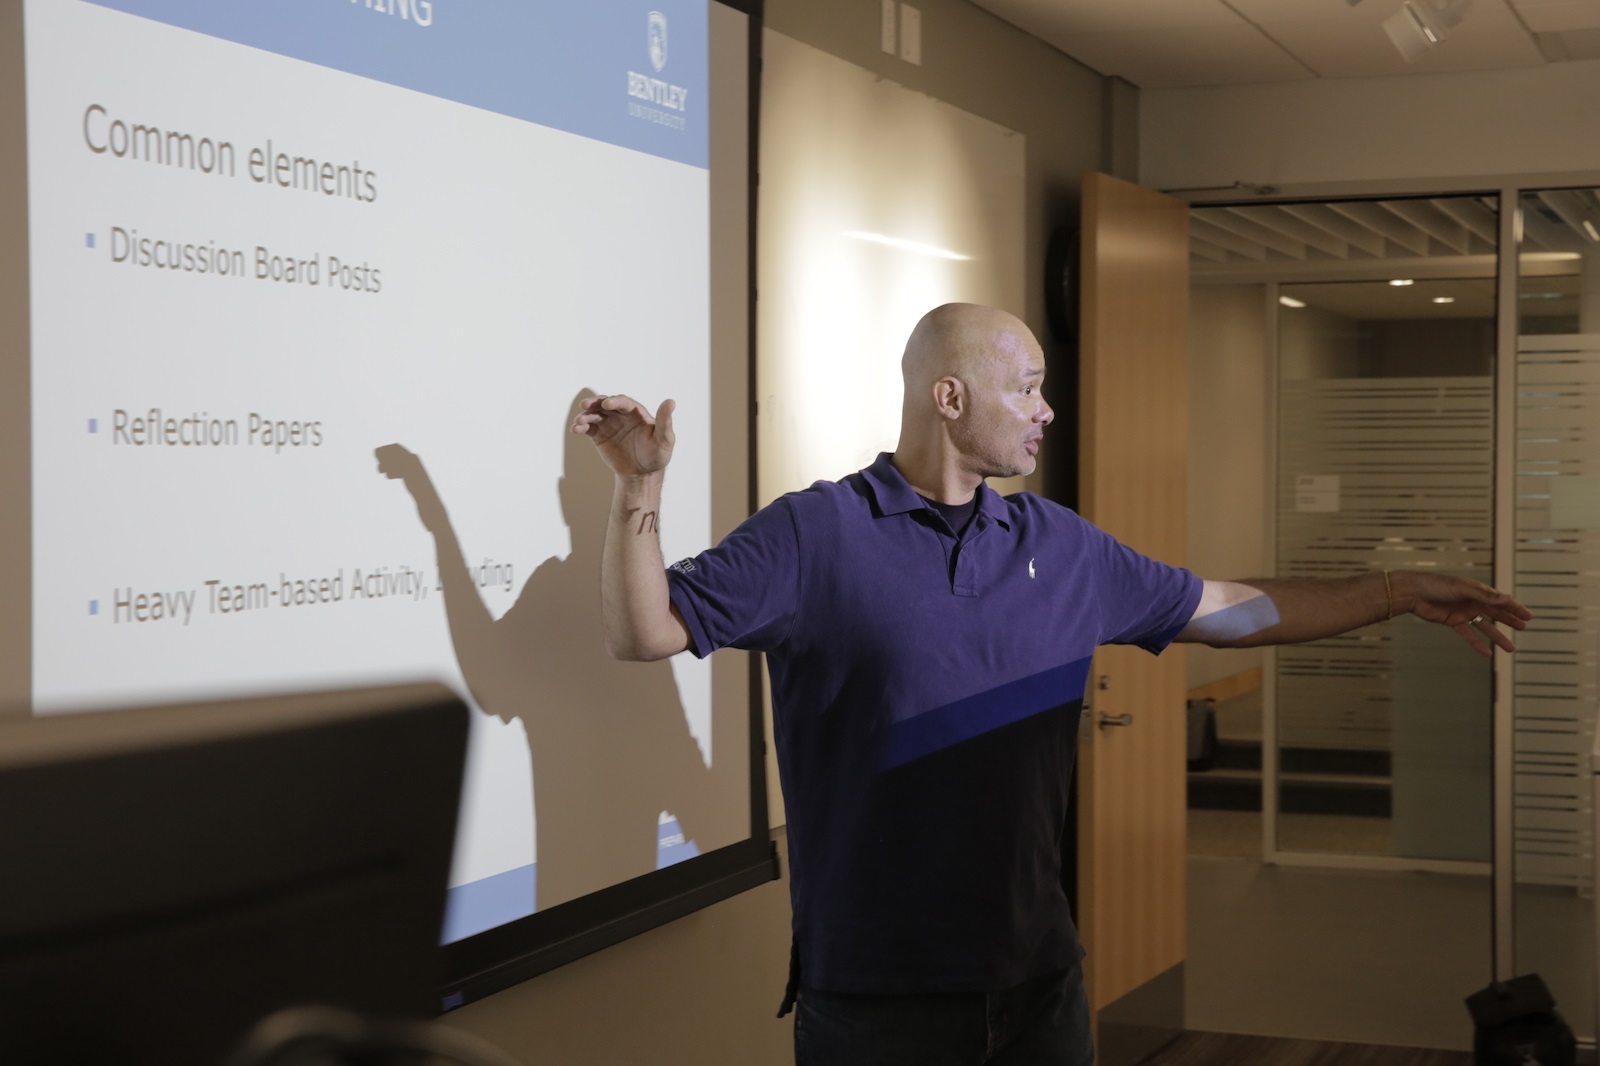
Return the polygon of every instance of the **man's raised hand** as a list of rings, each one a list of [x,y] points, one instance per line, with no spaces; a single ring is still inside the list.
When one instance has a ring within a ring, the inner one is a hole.
[[[601,395],[582,400],[572,427],[574,433],[590,436],[604,460],[617,476],[636,477],[663,471],[670,459],[675,439],[670,419],[676,404],[670,399],[664,400],[653,418],[643,405],[624,395]]]

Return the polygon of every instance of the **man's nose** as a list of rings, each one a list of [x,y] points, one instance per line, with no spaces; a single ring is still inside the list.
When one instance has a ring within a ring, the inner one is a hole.
[[[1050,405],[1041,396],[1039,410],[1035,416],[1035,421],[1045,425],[1051,424],[1054,418],[1054,412]]]

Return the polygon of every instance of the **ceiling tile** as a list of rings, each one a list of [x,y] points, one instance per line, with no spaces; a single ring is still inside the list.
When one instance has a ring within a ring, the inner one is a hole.
[[[1340,18],[1272,18],[1261,21],[1261,29],[1324,78],[1425,73],[1538,66],[1545,62],[1534,41],[1502,3],[1478,3],[1446,39],[1411,63],[1406,63],[1383,30],[1380,21],[1362,21]],[[1363,7],[1372,6],[1384,13],[1377,0],[1369,0]]]
[[[1047,40],[1055,33],[1081,34],[1139,30],[1145,27],[1172,29],[1199,27],[1237,26],[1241,19],[1220,0],[973,0],[977,5]]]
[[[1120,76],[1142,88],[1162,88],[1300,80],[1313,78],[1313,74],[1252,27],[1242,24],[1234,26],[1175,30],[1165,28],[1080,35],[1063,35],[1049,39],[1056,47],[1103,74]]]
[[[1465,19],[1444,42],[1409,64],[1401,58],[1380,25],[1401,8],[1401,0],[1363,0],[1355,6],[1343,0],[976,0],[978,4],[1104,74],[1117,74],[1145,88],[1238,84],[1310,78],[1417,74],[1530,67],[1552,60],[1586,57],[1592,52],[1588,29],[1600,16],[1600,0],[1513,0],[1479,0],[1475,0]],[[1529,28],[1547,45],[1543,55]]]
[[[1516,9],[1532,32],[1562,32],[1571,30],[1600,29],[1600,0],[1512,0]]]
[[[1553,61],[1569,61],[1590,60],[1600,58],[1600,29],[1582,29],[1555,33],[1545,33],[1537,35],[1541,45],[1541,52]]]
[[[1345,0],[1230,0],[1230,6],[1244,18],[1257,23],[1296,20],[1332,20],[1358,24],[1378,24],[1400,7],[1401,0],[1368,0],[1353,7]]]

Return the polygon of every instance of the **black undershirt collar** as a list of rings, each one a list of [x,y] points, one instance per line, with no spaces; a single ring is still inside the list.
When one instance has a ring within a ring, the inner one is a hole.
[[[977,505],[977,494],[975,493],[968,502],[961,504],[951,504],[933,500],[919,494],[920,498],[929,506],[941,514],[953,533],[959,538],[974,515]]]

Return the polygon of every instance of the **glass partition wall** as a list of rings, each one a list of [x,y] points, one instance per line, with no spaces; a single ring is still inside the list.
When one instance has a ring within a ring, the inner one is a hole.
[[[1378,280],[1279,285],[1276,547],[1279,577],[1326,577],[1385,571],[1442,572],[1492,582],[1494,284],[1491,278],[1414,278],[1410,271]],[[1488,661],[1472,654],[1453,632],[1406,617],[1339,637],[1279,649],[1276,655],[1276,850],[1486,864],[1491,858],[1492,686]]]
[[[1593,755],[1600,682],[1600,196],[1594,188],[1527,191],[1520,196],[1514,401],[1506,407],[1515,419],[1514,516],[1510,533],[1514,593],[1537,614],[1511,665],[1511,735],[1510,799],[1513,972],[1541,972],[1561,1000],[1560,1008],[1580,1034],[1593,1035],[1596,961],[1594,879],[1595,793],[1600,767]]]
[[[1330,576],[1386,570],[1455,573],[1507,587],[1537,614],[1514,657],[1479,658],[1450,631],[1406,617],[1335,639],[1274,650],[1263,660],[1254,753],[1227,755],[1212,777],[1258,766],[1260,860],[1315,876],[1362,877],[1377,885],[1367,904],[1380,924],[1385,899],[1407,898],[1413,928],[1391,932],[1374,954],[1449,955],[1454,973],[1429,994],[1467,1024],[1459,998],[1497,978],[1538,971],[1581,1038],[1593,1039],[1596,1011],[1595,792],[1600,779],[1594,718],[1600,711],[1600,190],[1550,189],[1407,199],[1196,207],[1192,226],[1194,281],[1257,293],[1266,380],[1265,569],[1280,576]]]

